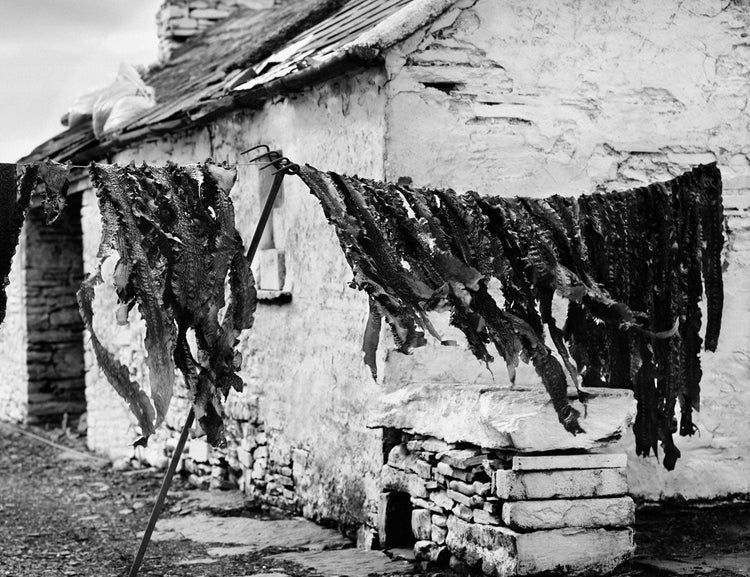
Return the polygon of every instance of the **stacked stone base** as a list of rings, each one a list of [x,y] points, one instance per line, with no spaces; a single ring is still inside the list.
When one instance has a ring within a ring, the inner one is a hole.
[[[402,443],[392,448],[382,472],[382,493],[379,524],[380,537],[385,547],[395,546],[394,535],[400,532],[387,518],[395,500],[403,502],[402,494],[408,494],[411,505],[411,530],[416,558],[428,565],[448,565],[457,570],[470,568],[501,577],[560,571],[573,575],[607,573],[632,556],[634,548],[633,541],[634,503],[626,494],[625,455],[596,454],[523,456],[507,451],[447,443],[435,438],[404,434]]]

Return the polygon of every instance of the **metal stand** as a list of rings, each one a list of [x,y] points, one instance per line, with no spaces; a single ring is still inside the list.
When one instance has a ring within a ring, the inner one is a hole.
[[[264,231],[269,219],[283,179],[286,174],[297,174],[299,170],[298,166],[265,145],[260,145],[240,153],[245,154],[264,147],[266,152],[253,158],[250,162],[266,157],[270,162],[262,166],[261,170],[271,167],[275,168],[273,181],[257,225],[246,256],[248,263],[252,264]],[[191,406],[180,435],[179,440],[164,477],[144,534],[129,572],[128,577],[137,577],[141,565],[151,539],[152,534],[163,507],[169,489],[184,449],[190,429],[193,424],[195,417],[194,410]]]

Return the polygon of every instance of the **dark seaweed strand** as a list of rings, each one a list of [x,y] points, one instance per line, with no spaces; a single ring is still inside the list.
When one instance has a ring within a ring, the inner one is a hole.
[[[684,368],[685,377],[679,389],[679,399],[681,407],[680,435],[692,435],[695,431],[691,415],[693,409],[700,410],[700,381],[703,373],[700,364],[700,352],[702,341],[700,336],[701,322],[701,311],[699,303],[702,297],[701,259],[702,255],[701,211],[701,198],[696,188],[694,175],[690,173],[679,178],[675,193],[680,196],[680,204],[682,212],[683,227],[680,242],[680,268],[686,272],[681,279],[681,288],[684,292],[684,321],[681,325],[681,336],[680,363]]]
[[[723,303],[722,254],[724,243],[723,229],[724,223],[721,174],[715,163],[694,169],[702,196],[702,225],[705,243],[702,256],[704,280],[707,304],[707,316],[705,338],[705,349],[709,351],[716,351],[721,327]]]
[[[542,322],[536,310],[535,303],[537,297],[534,287],[528,282],[525,269],[525,248],[524,237],[514,216],[514,211],[518,206],[517,199],[497,198],[482,198],[477,201],[478,205],[488,220],[488,231],[502,249],[509,265],[505,270],[505,275],[498,278],[502,285],[506,310],[528,323],[536,334],[542,334]]]
[[[608,324],[594,322],[595,312],[588,306],[583,308],[583,314],[577,314],[573,318],[580,322],[567,322],[568,329],[577,344],[574,350],[583,348],[584,343],[596,343],[600,346],[588,350],[588,364],[586,372],[590,377],[583,382],[589,381],[605,383],[609,382],[609,328]],[[602,286],[606,280],[607,274],[605,238],[601,231],[599,202],[601,195],[597,194],[583,195],[578,198],[579,213],[581,221],[580,228],[583,243],[590,258],[589,270],[593,281]],[[571,309],[577,313],[577,309]]]
[[[379,229],[378,224],[369,213],[361,192],[356,191],[358,184],[353,179],[345,180],[334,173],[328,174],[339,195],[345,210],[354,220],[349,225],[351,229],[350,237],[353,242],[352,246],[345,249],[347,255],[355,261],[360,272],[368,279],[373,279],[385,292],[378,295],[372,283],[363,284],[363,288],[372,294],[374,299],[388,312],[387,319],[398,347],[405,352],[416,337],[417,320],[415,310],[418,300],[402,277],[401,267],[393,253],[387,252],[389,247]],[[398,300],[393,299],[394,294]]]
[[[6,288],[9,283],[9,275],[18,240],[14,227],[14,216],[16,212],[17,196],[17,166],[13,164],[1,163],[0,168],[0,323],[2,323],[6,315],[7,301]]]
[[[655,330],[665,330],[679,318],[682,309],[680,291],[680,274],[678,269],[679,247],[678,241],[682,226],[679,210],[669,184],[654,184],[648,187],[652,197],[651,212],[662,217],[656,220],[653,238],[654,256],[653,320]],[[650,413],[652,440],[654,445],[660,440],[665,453],[664,458],[665,465],[672,460],[672,450],[671,435],[675,401],[679,385],[681,381],[679,355],[681,337],[679,333],[668,340],[655,339],[652,343],[657,371],[656,391],[657,395],[655,410]]]
[[[0,217],[0,325],[5,318],[7,305],[7,297],[5,289],[8,283],[13,259],[19,240],[21,231],[31,199],[32,193],[37,181],[38,165],[26,165],[19,183],[18,172],[18,164],[0,164]]]
[[[614,259],[609,268],[610,280],[613,284],[604,286],[616,300],[629,303],[630,289],[628,246],[629,237],[628,233],[627,212],[627,204],[622,192],[614,192],[605,197],[610,199],[609,205],[605,207],[603,212],[608,215],[608,222],[609,232],[607,239],[609,246],[608,252]],[[608,332],[609,352],[610,359],[609,364],[610,386],[614,388],[623,388],[632,389],[631,374],[631,350],[628,333],[617,326],[611,326]]]

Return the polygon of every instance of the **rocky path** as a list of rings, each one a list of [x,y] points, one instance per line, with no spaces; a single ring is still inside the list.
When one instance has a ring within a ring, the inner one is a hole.
[[[70,447],[71,451],[56,449],[21,434],[14,428],[0,422],[0,577],[48,577],[69,576],[121,577],[126,576],[164,472],[150,469],[114,472],[108,462],[86,455],[83,442],[36,429],[33,433]],[[383,552],[359,551],[335,530],[323,528],[303,519],[273,519],[248,510],[239,492],[208,492],[196,490],[177,476],[140,573],[144,577],[254,576],[299,577],[310,575],[412,574],[414,564],[386,556]]]
[[[70,450],[51,447],[18,432],[16,428],[0,423],[0,577],[43,577],[72,576],[125,577],[164,473],[150,469],[114,471],[109,463],[86,453],[82,439],[59,436],[59,432],[34,429],[33,433],[67,446]],[[403,575],[419,573],[406,551],[360,551],[336,531],[299,518],[271,518],[249,510],[238,492],[209,492],[196,490],[179,477],[175,480],[140,574],[144,576],[277,577]],[[636,529],[639,557],[632,566],[621,568],[619,577],[654,577],[662,575],[724,577],[750,577],[750,504],[737,504],[721,507],[697,507],[643,508],[638,511]],[[448,575],[432,571],[422,575]]]

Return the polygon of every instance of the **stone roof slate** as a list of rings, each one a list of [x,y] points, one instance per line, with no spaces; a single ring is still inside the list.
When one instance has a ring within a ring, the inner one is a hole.
[[[138,140],[209,122],[218,116],[236,108],[258,106],[273,95],[309,86],[313,83],[377,61],[382,50],[429,21],[450,6],[453,0],[292,0],[278,7],[260,10],[241,8],[215,26],[187,40],[166,63],[153,66],[144,76],[144,81],[155,89],[157,104],[137,117],[124,128],[97,140],[88,123],[65,131],[43,143],[20,161],[28,161],[49,158],[60,161],[87,162]]]

